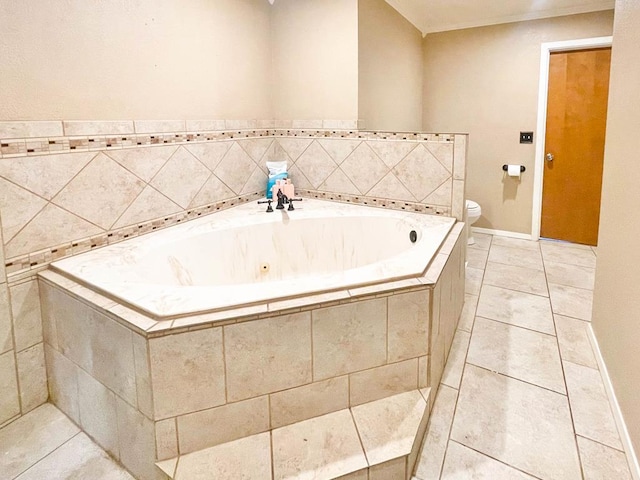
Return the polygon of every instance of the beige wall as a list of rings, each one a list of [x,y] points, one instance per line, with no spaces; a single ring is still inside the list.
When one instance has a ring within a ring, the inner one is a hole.
[[[271,110],[268,79],[270,75],[270,4],[265,0],[140,0],[132,1],[69,0],[50,2],[31,0],[3,0],[0,18],[0,76],[0,120],[67,119],[126,119],[271,118]]]
[[[613,14],[610,10],[595,13],[469,29],[427,35],[424,40],[424,94],[423,127],[425,131],[450,131],[470,133],[467,179],[467,197],[481,203],[483,215],[475,226],[531,234],[534,160],[534,145],[519,145],[519,130],[536,130],[540,51],[540,43],[611,35]],[[506,163],[523,164],[527,169],[519,183],[505,177],[500,167]]]
[[[367,130],[408,131],[420,131],[422,127],[422,79],[423,75],[422,38],[420,31],[383,0],[359,0],[358,12],[359,98],[359,115]]]
[[[636,140],[640,125],[640,52],[638,48],[640,41],[640,4],[635,0],[617,0],[616,4],[607,131],[604,168],[596,281],[594,296],[593,327],[608,370],[628,429],[636,452],[640,452],[640,406],[639,397],[640,375],[640,356],[637,351],[640,338],[640,253],[636,242],[640,235],[640,212],[636,207],[640,202],[640,158]]]
[[[358,0],[277,0],[272,8],[272,30],[273,68],[272,91],[275,118],[280,120],[301,119],[335,119],[358,120]]]

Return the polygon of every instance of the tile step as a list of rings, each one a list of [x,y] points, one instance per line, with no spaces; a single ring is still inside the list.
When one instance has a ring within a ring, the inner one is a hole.
[[[244,478],[254,480],[324,479],[357,480],[410,480],[427,426],[431,391],[427,388],[395,395],[272,430],[158,462],[157,466],[168,478],[178,480],[223,480]]]

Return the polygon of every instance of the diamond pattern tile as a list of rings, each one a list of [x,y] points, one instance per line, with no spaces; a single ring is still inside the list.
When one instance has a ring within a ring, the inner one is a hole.
[[[213,203],[233,197],[235,195],[222,181],[212,174],[192,201],[190,207],[195,207],[202,206]]]
[[[180,147],[153,179],[151,185],[185,210],[190,203],[209,177],[210,171],[190,153],[184,147]]]
[[[144,188],[144,183],[131,173],[116,162],[101,152],[57,195],[51,200],[57,205],[105,229],[109,229]]]
[[[297,166],[313,186],[313,188],[318,188],[329,176],[334,171],[337,166],[335,162],[323,148],[317,142],[313,142],[300,157],[296,163]]]
[[[393,141],[368,141],[367,144],[389,168],[393,168],[395,166],[412,151],[419,145],[415,142]]]
[[[241,192],[243,194],[258,192],[262,192],[266,193],[267,179],[267,175],[259,168],[257,166],[247,181]]]
[[[429,142],[425,144],[428,151],[446,168],[452,173],[453,171],[453,143],[437,142]]]
[[[287,154],[290,158],[292,162],[296,162],[305,150],[311,145],[313,141],[312,139],[290,138],[278,138],[276,141],[282,148]]]
[[[146,182],[149,182],[175,152],[178,147],[174,146],[156,146],[131,149],[114,150],[108,152],[108,156],[133,173]]]
[[[96,157],[96,152],[81,152],[30,157],[20,157],[0,160],[0,176],[4,177],[28,190],[49,200],[62,189],[92,158]]]
[[[256,164],[246,152],[235,142],[228,152],[224,157],[213,173],[228,186],[235,194],[239,194],[246,183],[249,177],[255,168]]]
[[[274,140],[271,138],[259,138],[253,139],[241,140],[238,142],[248,155],[257,163],[262,162],[265,154],[273,142]]]
[[[415,198],[398,179],[394,174],[390,172],[366,194],[372,197],[402,200],[416,202]]]
[[[425,198],[443,183],[451,174],[424,146],[420,145],[404,158],[393,170],[394,173],[415,197],[420,201]]]
[[[206,143],[189,145],[185,148],[208,168],[213,172],[224,156],[235,142],[227,141],[219,141],[221,142]]]
[[[14,184],[3,179],[0,179],[0,215],[2,219],[2,229],[4,241],[7,242],[23,228],[47,203],[44,199]]]
[[[360,193],[357,188],[340,168],[338,168],[320,185],[319,190],[329,192],[349,194],[354,194],[356,195]]]
[[[118,228],[133,225],[157,218],[179,212],[182,208],[170,200],[148,184],[142,192],[133,202],[116,222],[112,228]]]
[[[313,187],[306,177],[304,175],[296,165],[294,165],[288,168],[288,177],[292,182],[294,184],[295,188],[312,189]]]
[[[359,146],[361,142],[360,140],[339,139],[320,139],[318,142],[332,158],[337,164],[341,163]]]
[[[342,169],[356,186],[362,194],[366,193],[388,173],[388,169],[384,162],[380,159],[366,143],[361,143],[354,151],[341,165]]]
[[[451,204],[452,194],[452,182],[450,178],[423,200],[426,204],[448,206]]]

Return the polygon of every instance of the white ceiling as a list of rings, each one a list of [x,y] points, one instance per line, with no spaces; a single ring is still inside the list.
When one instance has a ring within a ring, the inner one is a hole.
[[[615,1],[610,0],[385,0],[421,31],[425,35],[429,33],[519,21],[613,9]]]

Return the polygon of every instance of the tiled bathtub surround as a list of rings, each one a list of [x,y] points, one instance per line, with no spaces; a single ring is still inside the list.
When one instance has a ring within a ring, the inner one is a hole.
[[[457,224],[423,278],[383,285],[273,303],[258,313],[231,314],[213,319],[194,318],[143,324],[139,314],[119,316],[113,302],[78,286],[50,271],[41,278],[45,341],[52,401],[141,480],[161,478],[154,462],[215,446],[408,391],[438,385],[464,298],[464,243],[463,224]]]

